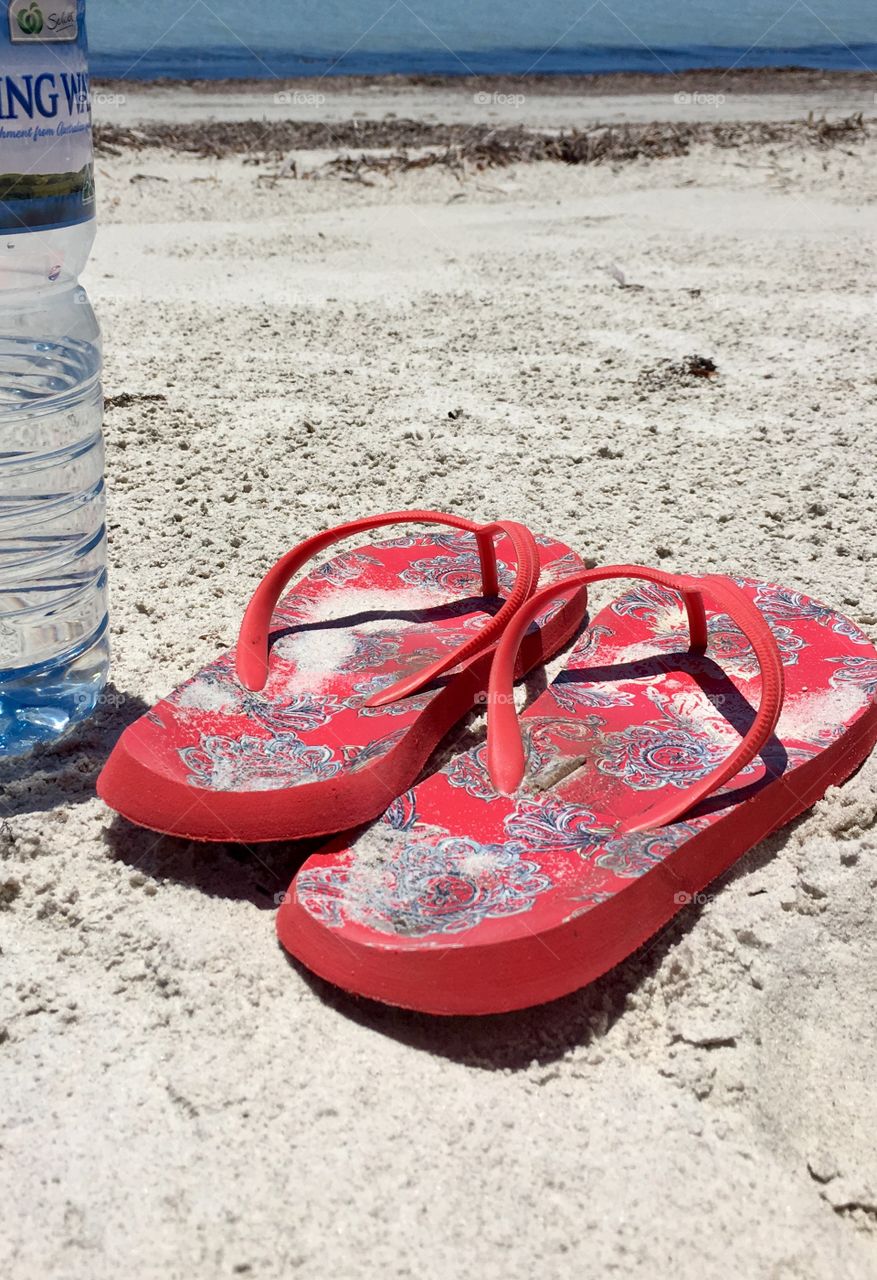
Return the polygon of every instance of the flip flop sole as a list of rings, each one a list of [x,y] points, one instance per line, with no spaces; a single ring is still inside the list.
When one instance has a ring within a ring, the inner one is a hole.
[[[378,709],[364,705],[372,694],[447,654],[478,631],[498,603],[480,596],[480,564],[472,534],[457,531],[447,534],[412,534],[377,543],[335,557],[313,571],[279,602],[273,617],[268,683],[256,694],[244,688],[235,675],[235,649],[225,652],[124,731],[98,781],[98,794],[123,816],[150,829],[198,840],[227,840],[251,843],[323,835],[360,824],[376,816],[413,781],[442,737],[486,691],[491,656],[487,653],[439,679],[428,690]],[[557,608],[548,608],[527,637],[518,669],[523,673],[566,644],[580,624],[584,609],[581,593],[572,590]],[[538,540],[543,580],[555,582],[583,565],[565,545],[544,537]],[[512,581],[513,549],[505,536],[496,542],[501,587]]]
[[[717,766],[745,732],[758,701],[759,676],[746,640],[726,615],[708,611],[709,646],[703,656],[688,652],[685,618],[673,593],[651,585],[632,590],[598,615],[570,658],[566,669],[525,714],[529,774],[514,798],[496,793],[487,774],[483,746],[457,758],[410,793],[354,842],[340,840],[305,862],[278,913],[277,932],[287,950],[318,975],[357,994],[434,1014],[477,1014],[522,1008],[566,994],[590,982],[634,951],[759,840],[791,821],[857,768],[877,742],[877,653],[859,628],[822,604],[769,584],[745,580],[740,583],[764,613],[782,654],[787,694],[777,731],[761,754],[732,783],[680,820],[652,832],[618,835],[619,825],[668,791],[681,790]]]

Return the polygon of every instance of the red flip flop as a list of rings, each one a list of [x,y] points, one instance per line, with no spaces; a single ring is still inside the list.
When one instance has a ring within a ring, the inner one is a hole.
[[[442,736],[485,694],[493,648],[506,625],[535,590],[539,579],[555,583],[584,567],[571,549],[549,538],[536,538],[522,525],[507,520],[484,524],[432,511],[402,511],[360,519],[307,539],[277,562],[259,584],[246,611],[236,648],[222,654],[124,731],[98,780],[97,791],[112,808],[142,826],[192,839],[258,842],[328,834],[370,821],[413,782]],[[564,645],[582,622],[586,596],[579,587],[545,602],[522,644],[518,671],[525,672]],[[280,600],[282,591],[304,563],[330,545],[365,530],[402,522],[448,525],[448,533],[414,533],[340,554],[313,570]]]
[[[497,646],[488,694],[488,743],[460,756],[392,805],[381,820],[353,841],[341,839],[305,862],[278,914],[278,934],[284,947],[317,974],[346,990],[397,1005],[440,1014],[501,1012],[540,1003],[584,986],[631,953],[756,842],[792,819],[856,769],[877,741],[877,650],[854,624],[820,603],[772,584],[713,576],[679,577],[633,565],[573,574],[563,589],[620,576],[644,580],[593,619],[562,672],[519,721],[510,695],[514,658],[529,622],[558,597],[555,586],[538,592],[516,615]]]

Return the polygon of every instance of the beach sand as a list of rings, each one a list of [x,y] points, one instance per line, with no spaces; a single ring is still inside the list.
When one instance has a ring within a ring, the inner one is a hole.
[[[775,1277],[779,1280],[877,1276],[875,762],[749,856],[637,955],[584,991],[521,1015],[441,1021],[353,1001],[291,965],[273,937],[275,903],[307,849],[200,847],[130,827],[94,798],[94,778],[122,726],[231,641],[249,595],[269,563],[305,534],[364,512],[430,505],[485,519],[504,514],[562,538],[596,561],[645,561],[671,570],[750,572],[826,600],[877,637],[874,464],[877,433],[873,279],[877,141],[867,136],[830,145],[696,146],[680,157],[603,165],[523,164],[458,174],[446,166],[346,176],[320,167],[327,153],[296,156],[298,180],[252,154],[215,158],[125,147],[99,158],[100,231],[85,281],[104,329],[114,658],[111,685],[97,717],[54,751],[3,769],[0,884],[3,1273],[14,1280],[209,1277]],[[689,377],[676,366],[693,354],[716,361],[715,379]]]
[[[145,84],[114,81],[97,82],[94,94],[95,120],[123,124],[162,121],[298,120],[336,123],[357,120],[410,119],[445,123],[523,125],[532,128],[568,128],[596,122],[759,120],[803,119],[810,113],[831,118],[859,113],[875,115],[875,79],[864,66],[860,73],[839,73],[801,69],[732,69],[660,75],[633,73],[593,76],[461,76],[450,80],[423,76],[398,76],[381,79],[345,76],[243,81],[156,82]]]

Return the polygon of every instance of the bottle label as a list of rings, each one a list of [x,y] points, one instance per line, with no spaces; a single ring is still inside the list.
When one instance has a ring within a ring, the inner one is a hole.
[[[4,234],[61,227],[89,220],[95,215],[91,115],[84,8],[85,0],[57,4],[44,0],[0,0],[6,7],[6,21],[0,21],[0,231]]]

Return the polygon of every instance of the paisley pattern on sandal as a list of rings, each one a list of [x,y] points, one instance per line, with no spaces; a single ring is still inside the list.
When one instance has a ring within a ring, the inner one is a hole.
[[[877,654],[864,632],[825,605],[768,582],[742,579],[735,582],[764,615],[782,662],[786,694],[775,732],[736,777],[681,818],[651,831],[625,832],[625,823],[656,798],[679,794],[714,771],[740,743],[761,697],[759,666],[743,632],[724,611],[713,609],[705,586],[707,648],[690,651],[686,616],[676,592],[654,583],[637,584],[599,614],[566,659],[565,668],[522,717],[527,765],[524,781],[513,795],[500,794],[491,781],[484,744],[456,757],[411,792],[354,842],[339,841],[306,861],[278,915],[278,932],[286,948],[318,973],[364,995],[437,1012],[475,1012],[518,1007],[579,987],[620,959],[761,836],[783,824],[856,767],[877,737]]]
[[[494,572],[500,595],[483,595],[483,567],[477,534],[464,528],[407,534],[338,554],[312,569],[274,604],[265,638],[267,668],[262,685],[241,675],[241,645],[248,634],[246,618],[240,643],[207,664],[126,731],[99,781],[100,794],[126,817],[161,830],[203,839],[269,840],[317,834],[348,828],[382,811],[397,792],[413,781],[433,746],[486,689],[490,652],[451,667],[413,693],[382,705],[369,705],[375,696],[474,645],[508,604],[523,574],[530,594],[537,583],[557,582],[584,566],[569,548],[549,538],[535,539],[520,525],[493,534]],[[568,641],[585,610],[582,594],[572,590],[564,600],[547,602],[532,626],[523,670]],[[515,529],[531,552],[532,561],[522,565]]]

